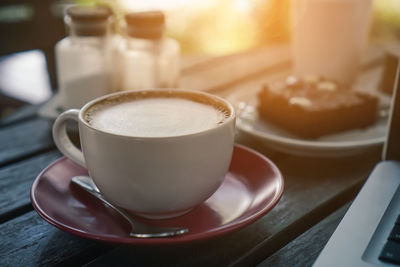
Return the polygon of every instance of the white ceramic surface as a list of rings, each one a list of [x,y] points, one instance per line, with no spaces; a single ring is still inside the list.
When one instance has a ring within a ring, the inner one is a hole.
[[[234,143],[235,119],[235,112],[231,104],[224,100],[215,96],[197,91],[179,90],[216,100],[225,105],[230,112],[230,116],[221,124],[216,127],[198,133],[171,137],[140,137],[124,136],[105,132],[94,128],[84,121],[83,116],[88,108],[98,101],[110,96],[101,97],[88,103],[80,110],[69,110],[61,114],[54,123],[53,130],[53,135],[56,145],[63,154],[78,164],[87,168],[94,181],[102,193],[111,203],[127,209],[147,218],[162,218],[173,217],[184,213],[204,201],[218,189],[230,165]],[[67,120],[74,120],[78,122],[83,154],[70,141],[65,131],[65,124]],[[114,93],[112,96],[119,94],[134,94],[139,91]]]

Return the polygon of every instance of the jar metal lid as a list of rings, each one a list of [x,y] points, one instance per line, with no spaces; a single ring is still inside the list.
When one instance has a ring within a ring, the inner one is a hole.
[[[106,34],[110,23],[110,18],[112,14],[110,9],[106,7],[98,6],[100,7],[77,6],[73,6],[68,8],[66,14],[65,23],[69,25],[75,34],[79,36],[102,36]]]
[[[100,6],[98,7],[75,6],[74,6],[73,6],[67,9],[67,15],[75,22],[89,23],[94,22],[94,23],[99,22],[101,22],[107,20],[111,15],[111,11],[109,8]]]
[[[136,12],[128,13],[125,17],[126,22],[129,27],[137,27],[144,28],[159,27],[164,25],[165,23],[165,17],[163,12],[159,11],[146,11],[142,12]]]
[[[126,28],[126,32],[129,36],[137,38],[154,39],[158,39],[162,37],[164,31],[165,23],[165,17],[163,12],[159,11],[147,11],[143,12],[135,12],[129,13],[125,16]]]

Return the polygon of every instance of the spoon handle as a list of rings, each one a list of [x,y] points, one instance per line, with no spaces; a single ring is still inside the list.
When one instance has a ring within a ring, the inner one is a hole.
[[[144,224],[137,221],[133,221],[129,214],[122,209],[115,206],[105,199],[96,186],[93,181],[89,176],[76,176],[72,178],[72,183],[76,184],[97,198],[116,211],[128,221],[131,226],[130,237],[145,238],[165,237],[178,235],[183,234],[188,232],[188,228],[170,227],[153,227]]]
[[[84,189],[91,194],[99,199],[110,207],[112,208],[122,215],[132,226],[133,228],[134,224],[129,215],[123,210],[117,207],[112,204],[107,200],[104,197],[100,192],[90,177],[86,176],[76,176],[72,178],[72,182],[76,184]]]

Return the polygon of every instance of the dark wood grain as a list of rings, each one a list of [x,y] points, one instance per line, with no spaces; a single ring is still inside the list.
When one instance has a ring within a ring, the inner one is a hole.
[[[21,123],[10,125],[12,126],[0,129],[0,167],[12,162],[34,155],[37,153],[45,151],[54,147],[54,146],[51,134],[51,124],[49,121],[42,119],[35,119],[33,120],[25,121]]]
[[[0,231],[1,240],[0,245],[0,266],[53,266],[57,265],[68,266],[80,266],[85,263],[109,250],[112,246],[79,238],[59,230],[46,222],[33,211],[32,211],[0,225]]]
[[[259,264],[258,267],[262,267],[273,266],[277,267],[281,266],[284,267],[288,266],[295,267],[307,267],[312,265],[327,242],[348,209],[351,203],[348,203],[323,220],[281,249],[270,257]]]
[[[184,74],[180,81],[180,87],[207,91],[216,93],[236,84],[239,83],[250,80],[261,73],[270,72],[272,69],[277,71],[282,70],[282,67],[289,68],[289,51],[287,46],[278,46],[274,47],[270,47],[267,49],[255,51],[251,51],[233,56],[227,56],[215,59],[208,64],[205,64],[188,69]]]
[[[41,106],[42,105],[27,105],[21,108],[20,108],[6,117],[0,120],[0,128],[8,127],[9,126],[13,124],[19,123],[23,121],[29,120],[34,118],[37,117],[37,113]]]
[[[61,154],[55,150],[50,152],[39,155],[36,157],[32,158],[1,168],[0,169],[0,222],[3,222],[18,215],[24,211],[31,210],[30,197],[30,189],[33,182],[42,169],[44,169],[48,164],[61,156]]]

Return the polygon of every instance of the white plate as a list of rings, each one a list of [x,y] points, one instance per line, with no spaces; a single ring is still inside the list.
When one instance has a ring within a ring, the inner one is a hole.
[[[260,88],[249,89],[237,91],[226,98],[234,105],[237,112],[237,129],[253,137],[260,139],[268,146],[278,151],[299,156],[333,157],[340,156],[346,156],[358,154],[368,149],[382,145],[385,139],[387,116],[381,116],[375,124],[365,129],[357,129],[321,137],[317,139],[310,140],[301,138],[282,129],[259,118],[257,110],[257,94]],[[390,97],[381,96],[382,109],[387,109]]]

